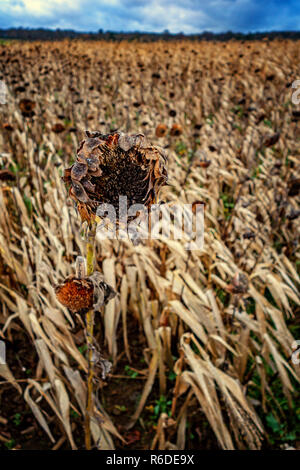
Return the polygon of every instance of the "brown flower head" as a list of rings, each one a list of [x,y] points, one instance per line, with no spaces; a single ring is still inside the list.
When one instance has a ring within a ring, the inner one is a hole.
[[[198,160],[200,161],[196,161],[196,166],[198,166],[202,168],[208,168],[210,166],[211,162],[210,160]]]
[[[156,128],[156,136],[160,138],[160,137],[164,137],[167,133],[167,126],[164,124],[159,124]]]
[[[170,135],[173,136],[180,136],[182,133],[182,129],[181,125],[177,124],[173,124],[171,129],[170,131]]]
[[[11,171],[7,169],[4,169],[0,170],[0,181],[12,181],[16,180],[16,174]]]
[[[288,180],[287,184],[288,188],[288,195],[291,196],[297,196],[300,192],[300,178],[295,178],[297,177],[293,176]]]
[[[99,272],[95,272],[90,277],[78,277],[71,275],[60,284],[55,287],[55,294],[60,303],[70,309],[74,313],[84,313],[93,307],[96,311],[104,304],[105,304],[116,295],[115,291],[109,285],[104,282],[103,278]]]
[[[269,135],[265,138],[263,142],[263,146],[268,147],[270,147],[276,144],[280,138],[280,133],[274,133],[276,134]]]
[[[57,123],[52,126],[52,131],[55,133],[60,133],[64,131],[65,130],[65,126],[60,123]]]
[[[21,112],[24,117],[32,117],[34,114],[35,102],[29,99],[22,99],[19,103],[19,107]]]
[[[232,294],[243,294],[247,293],[249,286],[248,280],[247,276],[243,273],[237,272],[232,279],[231,283],[227,286],[226,290]]]
[[[143,134],[129,135],[117,132],[111,134],[103,135],[99,132],[86,132],[87,138],[82,141],[77,151],[77,160],[71,167],[65,170],[64,177],[65,183],[70,186],[69,194],[76,203],[82,220],[90,223],[95,218],[97,207],[101,204],[110,204],[114,206],[118,221],[119,217],[119,196],[127,196],[127,207],[136,204],[142,204],[148,208],[156,199],[159,190],[167,181],[166,158],[162,150],[147,144]]]
[[[13,130],[13,126],[9,123],[4,123],[2,126],[5,131],[12,132]]]

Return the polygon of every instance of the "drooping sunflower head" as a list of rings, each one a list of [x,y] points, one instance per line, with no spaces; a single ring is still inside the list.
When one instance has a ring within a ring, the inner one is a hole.
[[[21,112],[24,117],[32,117],[34,114],[34,109],[36,105],[37,104],[33,101],[29,99],[25,99],[24,97],[19,103],[19,107]]]
[[[61,304],[68,308],[74,313],[85,313],[90,309],[99,310],[101,306],[106,304],[115,297],[116,293],[112,287],[105,282],[103,277],[99,272],[95,271],[91,276],[78,277],[72,275],[65,279],[62,283],[55,286],[55,293],[58,300]]]
[[[158,124],[156,128],[156,130],[155,132],[157,137],[162,138],[160,137],[164,137],[167,133],[168,129],[166,125],[164,124]]]
[[[111,204],[116,211],[117,221],[119,217],[119,197],[127,196],[127,208],[137,203],[149,208],[156,200],[159,190],[167,181],[166,158],[162,150],[148,144],[142,134],[130,135],[118,132],[104,135],[99,132],[86,132],[87,138],[82,141],[78,149],[76,162],[69,168],[65,170],[64,181],[70,187],[69,194],[76,204],[82,220],[90,223],[95,217],[97,209],[100,204]]]

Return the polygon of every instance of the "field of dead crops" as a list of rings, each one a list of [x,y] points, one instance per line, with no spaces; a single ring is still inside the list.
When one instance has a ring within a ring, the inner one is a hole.
[[[95,266],[118,294],[95,316],[94,340],[102,355],[114,365],[104,381],[97,370],[94,382],[94,407],[91,425],[93,445],[99,449],[254,449],[299,447],[299,367],[295,341],[300,339],[299,308],[299,203],[300,105],[292,104],[292,82],[300,77],[300,42],[276,41],[215,43],[195,42],[120,43],[71,41],[47,43],[6,42],[0,45],[0,78],[7,86],[6,103],[0,106],[0,340],[6,344],[6,365],[0,365],[0,447],[4,449],[84,449],[87,359],[84,316],[73,313],[57,301],[54,287],[75,272],[75,259],[84,249],[83,227],[62,179],[65,169],[75,162],[77,149],[87,130],[106,134],[117,130],[132,134],[143,134],[151,144],[163,148],[167,156],[168,183],[160,189],[159,198],[164,204],[185,203],[205,203],[205,230],[203,251],[186,251],[180,240],[159,239],[135,245],[126,240],[97,241]]]

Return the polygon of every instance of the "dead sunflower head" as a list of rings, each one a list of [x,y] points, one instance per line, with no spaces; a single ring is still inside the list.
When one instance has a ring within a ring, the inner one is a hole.
[[[156,136],[160,138],[160,137],[164,137],[167,133],[167,126],[164,124],[159,124],[156,128]]]
[[[249,282],[247,276],[243,273],[237,272],[232,279],[230,284],[226,286],[226,290],[232,294],[243,294],[247,293],[249,286]]]
[[[57,123],[52,126],[52,131],[55,133],[60,133],[64,131],[65,130],[65,126],[60,123]]]
[[[182,133],[182,129],[181,125],[177,124],[173,124],[170,131],[170,135],[173,136],[180,136]]]
[[[22,99],[19,103],[19,107],[21,112],[24,117],[32,117],[34,114],[35,102],[29,99]]]
[[[55,287],[55,293],[57,298],[60,303],[70,309],[74,313],[84,313],[91,309],[98,310],[101,306],[105,304],[116,295],[115,291],[109,285],[104,282],[103,277],[99,272],[94,272],[91,276],[79,277],[72,275],[65,279],[62,284],[60,284]]]
[[[13,131],[13,127],[9,122],[8,124],[7,122],[2,125],[2,126],[4,130],[8,132],[12,132]]]
[[[166,158],[163,152],[157,148],[147,144],[143,134],[129,135],[118,132],[104,135],[99,132],[86,132],[87,138],[82,141],[78,149],[76,162],[69,168],[65,170],[64,177],[65,183],[70,186],[70,196],[75,201],[82,220],[90,223],[95,217],[97,209],[100,204],[111,204],[116,211],[117,221],[119,217],[119,196],[127,196],[127,208],[135,204],[141,204],[148,208],[156,199],[159,190],[167,181]]]

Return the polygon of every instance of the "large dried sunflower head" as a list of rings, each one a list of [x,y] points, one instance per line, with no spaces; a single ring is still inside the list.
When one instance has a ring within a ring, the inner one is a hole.
[[[162,150],[148,144],[142,134],[130,135],[118,132],[104,135],[99,132],[86,132],[87,138],[82,141],[78,149],[76,162],[69,168],[65,170],[64,177],[65,183],[70,186],[70,196],[76,202],[82,221],[86,221],[90,224],[95,217],[97,209],[100,204],[111,204],[116,211],[117,221],[119,217],[119,196],[127,196],[127,207],[136,204],[141,204],[148,208],[156,200],[159,189],[167,182],[166,158]]]

